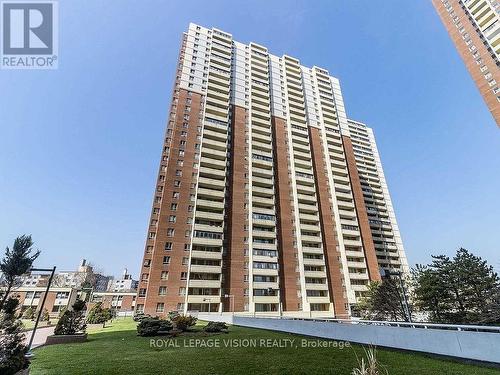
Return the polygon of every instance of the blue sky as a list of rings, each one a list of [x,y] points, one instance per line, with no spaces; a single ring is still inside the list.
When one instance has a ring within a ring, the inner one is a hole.
[[[342,1],[174,1],[87,0],[60,2],[60,24],[59,69],[54,71],[0,71],[0,247],[10,245],[17,234],[31,233],[42,253],[37,265],[73,269],[84,256],[105,272],[117,274],[126,266],[137,275],[141,260],[181,35],[191,22],[231,32],[238,41],[263,43],[275,55],[287,54],[299,58],[303,65],[324,67],[341,80],[348,116],[373,126],[410,264],[430,262],[430,254],[452,254],[461,245],[484,257],[500,270],[500,259],[498,243],[500,207],[500,133],[429,1],[370,0]]]

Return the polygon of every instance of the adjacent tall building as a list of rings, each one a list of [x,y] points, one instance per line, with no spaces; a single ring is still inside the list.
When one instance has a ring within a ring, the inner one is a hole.
[[[136,311],[160,316],[172,310],[215,312],[228,311],[270,314],[349,317],[352,307],[365,291],[370,280],[380,280],[380,268],[408,272],[408,266],[372,131],[361,123],[347,120],[339,81],[320,67],[303,67],[297,59],[289,56],[273,56],[263,45],[239,43],[228,33],[191,24],[188,31],[183,35],[170,112],[155,192],[138,291]]]
[[[432,0],[434,5],[457,49],[467,67],[497,124],[500,128],[500,0]]]

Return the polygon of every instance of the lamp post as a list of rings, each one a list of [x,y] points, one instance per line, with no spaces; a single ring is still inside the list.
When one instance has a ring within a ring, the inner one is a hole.
[[[399,271],[391,271],[383,269],[380,269],[380,273],[382,277],[387,276],[390,278],[390,276],[397,276],[399,280],[400,285],[403,296],[403,306],[406,316],[407,314],[408,320],[411,324],[412,323],[412,319],[411,315],[408,301],[406,293],[406,288],[405,288],[402,276],[403,273]]]
[[[46,290],[42,299],[42,302],[38,312],[34,327],[28,344],[27,351],[29,354],[34,338],[39,322],[42,313],[51,284],[55,273],[56,267],[55,265],[52,269],[32,268],[29,270],[30,272],[35,271],[47,272],[51,272],[47,285]]]

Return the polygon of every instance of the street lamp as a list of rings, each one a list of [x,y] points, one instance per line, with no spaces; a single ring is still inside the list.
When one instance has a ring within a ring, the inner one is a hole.
[[[56,266],[55,265],[52,269],[32,268],[30,268],[29,272],[37,271],[42,272],[51,272],[47,285],[46,290],[42,299],[42,302],[38,312],[34,327],[28,344],[27,351],[29,354],[34,338],[34,336],[36,332],[46,300],[54,275],[55,274]]]
[[[399,271],[386,270],[381,268],[380,273],[381,277],[385,277],[386,276],[390,278],[390,276],[396,276],[398,277],[403,296],[403,302],[402,300],[403,308],[407,316],[410,323],[412,323],[412,319],[406,293],[406,289],[404,285],[403,279],[402,277],[403,273]]]

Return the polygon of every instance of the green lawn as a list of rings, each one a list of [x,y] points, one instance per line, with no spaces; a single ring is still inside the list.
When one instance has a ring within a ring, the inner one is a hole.
[[[363,347],[353,346],[342,349],[333,347],[327,348],[300,348],[302,338],[314,342],[312,338],[263,330],[231,326],[228,334],[205,336],[193,336],[179,337],[174,340],[180,347],[161,349],[150,348],[150,338],[137,337],[135,328],[136,323],[128,318],[113,322],[109,327],[89,330],[89,342],[81,344],[70,344],[42,347],[35,350],[35,357],[31,365],[31,374],[168,374],[294,374],[349,374],[356,363],[356,355],[363,356]],[[447,360],[428,357],[423,355],[381,349],[377,351],[379,360],[386,368],[389,375],[404,374],[432,375],[461,374],[500,374],[500,370],[465,364]],[[224,348],[224,340],[230,339],[276,339],[294,339],[300,347],[274,348]],[[184,346],[184,340],[200,339],[206,344],[213,344],[218,340],[221,348],[196,348]],[[203,323],[195,328],[200,329]]]
[[[24,329],[29,330],[29,329],[33,329],[35,324],[35,321],[30,319],[21,319]],[[48,321],[40,321],[38,327],[43,327],[48,325],[47,322]],[[58,319],[56,318],[54,318],[50,320],[51,325],[53,325],[57,324]]]

